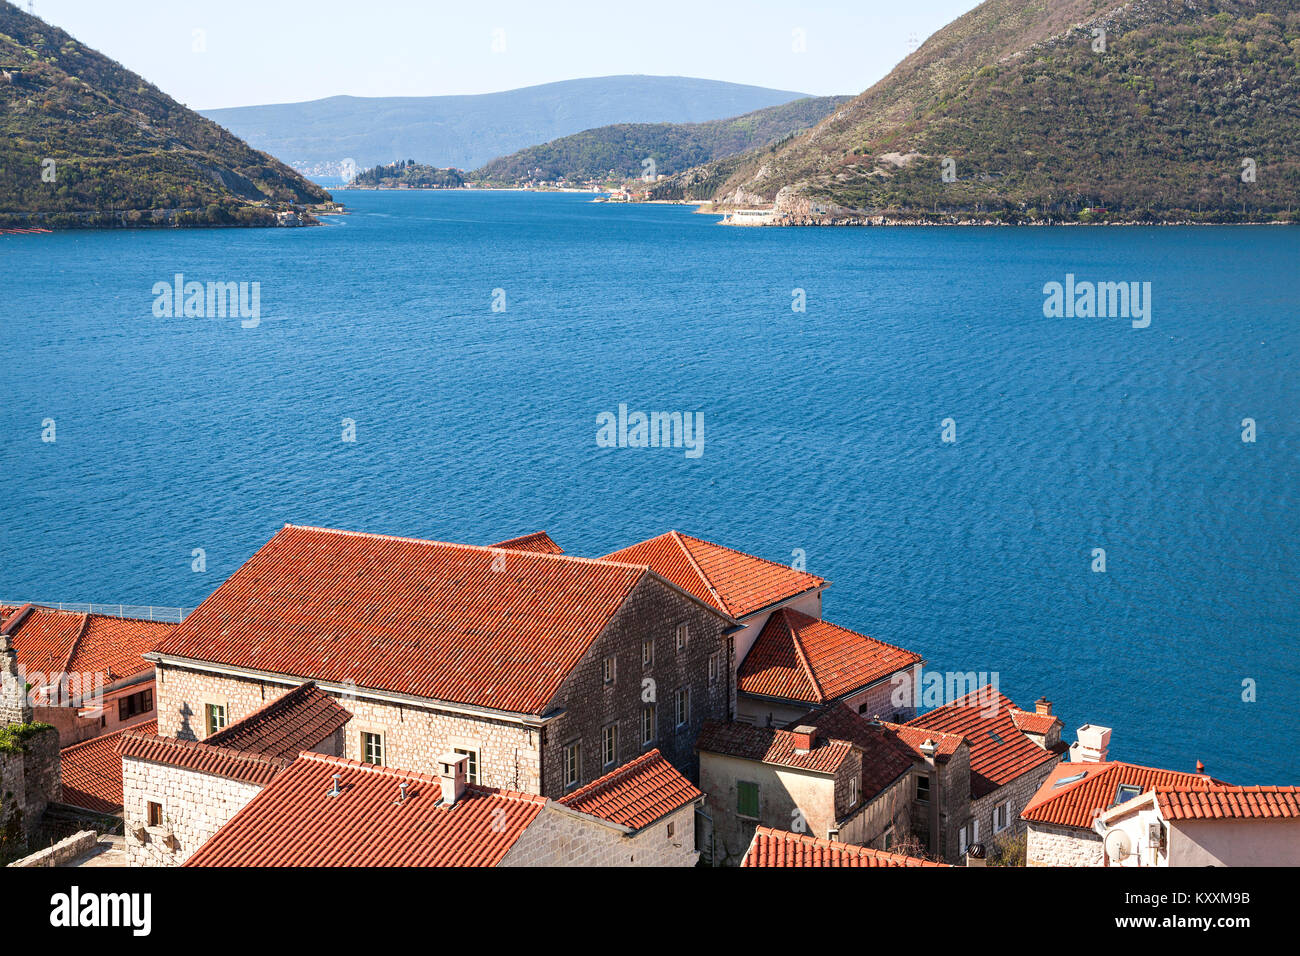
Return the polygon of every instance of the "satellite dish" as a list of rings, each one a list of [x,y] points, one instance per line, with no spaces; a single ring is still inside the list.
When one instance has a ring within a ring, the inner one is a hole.
[[[1104,838],[1104,850],[1108,858],[1117,861],[1121,861],[1127,858],[1132,852],[1132,842],[1127,832],[1120,829],[1111,829]]]

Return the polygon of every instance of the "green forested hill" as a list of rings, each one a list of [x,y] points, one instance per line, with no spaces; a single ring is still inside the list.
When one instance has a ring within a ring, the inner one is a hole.
[[[273,158],[255,150],[225,130],[173,100],[140,77],[50,25],[0,0],[0,223],[51,226],[173,223],[180,224],[274,224],[276,210],[329,200],[328,194]]]
[[[778,147],[695,169],[657,185],[654,195],[682,195],[741,205],[775,201],[780,222],[854,221],[880,216],[916,219],[985,216],[999,219],[1240,220],[1292,219],[1300,208],[1300,104],[1296,83],[1300,46],[1300,4],[1288,0],[1030,0],[990,0],[934,35],[884,79],[808,133]]]
[[[373,167],[360,172],[351,180],[350,185],[357,187],[394,188],[401,186],[413,188],[458,188],[465,185],[465,176],[458,170],[417,163],[412,160],[401,160],[394,163]]]
[[[557,181],[583,182],[611,177],[619,180],[640,177],[647,171],[646,159],[653,160],[653,172],[668,175],[706,162],[768,144],[814,125],[849,97],[813,97],[763,109],[733,118],[699,123],[619,124],[595,128],[526,149],[492,161],[471,174],[472,178],[507,186],[532,181]]]

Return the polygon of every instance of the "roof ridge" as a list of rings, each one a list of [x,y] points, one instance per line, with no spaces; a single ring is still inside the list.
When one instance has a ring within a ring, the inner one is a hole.
[[[778,609],[774,614],[780,614],[783,622],[789,633],[798,659],[815,692],[817,701],[821,702],[825,700],[825,694],[821,685],[816,676],[802,643],[797,626],[790,618],[787,607]]]
[[[69,650],[63,665],[61,673],[68,674],[77,649],[90,624],[90,617],[89,613],[83,612],[80,626],[70,645]],[[107,674],[111,678],[111,668]]]
[[[250,751],[244,751],[220,745],[209,744],[204,741],[193,741],[151,733],[138,732],[131,728],[126,728],[121,732],[123,736],[119,746],[125,747],[128,739],[135,739],[161,744],[172,749],[220,753],[235,761],[271,764],[286,767],[293,761],[287,759]]]
[[[156,726],[157,721],[154,719],[140,724],[122,728],[99,736],[89,738],[59,749],[61,753],[67,753],[96,744],[102,744],[114,737],[119,737],[128,732],[139,731],[142,736],[147,735],[139,729],[151,723]]]
[[[413,779],[437,785],[441,788],[441,778],[437,775],[385,765],[377,765],[344,757],[308,751],[304,751],[296,759],[343,767],[352,770],[359,770],[395,779]],[[547,803],[547,798],[540,795],[500,788],[495,788],[474,784],[466,784],[466,790],[484,796],[495,796],[530,803]]]
[[[673,531],[672,533],[731,553],[763,562],[779,568],[799,574],[803,574],[819,581],[825,582],[824,578],[807,571],[793,568],[788,565],[754,554],[691,535]]]
[[[364,532],[316,526],[286,524],[283,529],[333,534],[342,536],[390,541],[400,543],[459,549],[473,552],[518,554],[541,560],[556,560],[569,563],[645,570],[649,565],[607,560],[603,558],[590,558],[563,553],[557,554],[497,547],[490,545],[478,545],[372,532]]]
[[[735,618],[735,613],[707,577],[689,549],[682,540],[685,536],[674,529],[667,533],[682,551],[688,562],[710,593],[727,615]]]
[[[660,750],[656,747],[583,786],[561,797],[556,801],[567,806],[571,800],[576,800],[581,796],[585,796],[599,788],[614,782],[629,774],[633,771],[650,762],[656,757],[663,759]]]

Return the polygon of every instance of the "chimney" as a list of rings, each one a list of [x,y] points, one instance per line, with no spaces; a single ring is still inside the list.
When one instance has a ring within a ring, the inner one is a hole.
[[[986,851],[983,844],[977,842],[968,845],[965,861],[966,867],[987,867]]]
[[[1077,741],[1070,746],[1070,762],[1106,762],[1108,758],[1108,750],[1110,737],[1112,732],[1111,728],[1088,724],[1081,727],[1077,730]]]
[[[0,633],[0,726],[30,723],[33,719],[33,710],[24,675],[17,662],[17,650],[12,641],[12,633],[31,610],[31,605],[25,605],[5,622],[5,628]]]
[[[1052,703],[1044,697],[1040,697],[1035,703],[1036,713],[1040,715],[1048,716],[1052,716]]]
[[[466,767],[469,759],[468,755],[451,752],[438,757],[440,786],[443,806],[448,807],[454,806],[464,794],[466,785]]]
[[[1205,774],[1205,767],[1202,761],[1198,759],[1196,763],[1196,774]]]
[[[808,725],[801,725],[794,728],[792,732],[794,739],[794,748],[796,753],[807,753],[813,748],[813,744],[816,732],[816,727]]]

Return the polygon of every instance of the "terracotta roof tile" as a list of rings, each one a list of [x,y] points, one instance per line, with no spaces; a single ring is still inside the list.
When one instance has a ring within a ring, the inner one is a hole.
[[[303,751],[314,749],[348,722],[352,715],[313,683],[309,681],[261,708],[245,718],[206,738],[204,744],[291,759]]]
[[[737,676],[737,689],[743,693],[810,703],[825,703],[853,692],[921,662],[919,655],[788,608],[782,608],[771,615],[740,667]]]
[[[304,754],[241,810],[189,859],[185,866],[496,866],[546,805],[544,797],[471,786],[452,808],[440,806],[441,788],[436,777],[311,753]],[[330,797],[334,774],[339,774],[339,796]],[[399,784],[408,783],[404,801],[399,801]]]
[[[970,745],[971,793],[975,798],[985,795],[1045,763],[1059,760],[1059,754],[1038,745],[1018,728],[1011,714],[1019,709],[989,684],[958,700],[909,721],[907,726],[962,735]]]
[[[1200,786],[1159,786],[1155,788],[1156,800],[1162,815],[1167,819],[1179,820],[1214,819],[1259,819],[1300,818],[1300,787],[1288,786],[1250,786],[1242,787],[1218,786],[1211,788]]]
[[[125,729],[61,749],[62,802],[101,813],[116,813],[121,810],[123,798],[122,763],[118,748]],[[151,720],[126,729],[146,734],[156,734],[158,721]]]
[[[543,713],[562,682],[646,572],[643,566],[287,525],[195,610],[159,649],[160,654],[251,668],[308,679],[339,682],[515,712]]]
[[[121,735],[118,749],[121,756],[172,766],[249,783],[266,785],[291,762],[282,758],[237,751],[200,742],[189,741],[128,730]]]
[[[1054,716],[1014,709],[1010,712],[1016,727],[1026,733],[1045,736],[1056,726],[1061,724],[1060,719]]]
[[[1118,762],[1068,762],[1055,767],[1021,813],[1022,819],[1061,826],[1091,829],[1096,816],[1116,805],[1116,798],[1120,785],[1137,788],[1140,793],[1157,787],[1168,786],[1208,789],[1222,784],[1205,775],[1165,770]]]
[[[666,579],[734,618],[740,618],[785,599],[823,586],[826,582],[821,577],[673,531],[606,555],[605,559],[649,566]]]
[[[882,723],[876,724],[854,712],[841,702],[823,710],[811,712],[788,724],[787,729],[800,725],[814,726],[819,734],[831,739],[846,740],[862,750],[861,794],[864,801],[870,801],[912,768],[916,755],[907,744],[900,740],[897,734]]]
[[[732,722],[705,721],[696,742],[696,750],[832,775],[852,752],[853,744],[846,740],[829,739],[821,734],[814,737],[812,749],[805,753],[796,753],[795,735],[789,731],[772,728],[763,728]]]
[[[522,551],[549,554],[563,554],[563,549],[544,531],[539,531],[530,534],[506,540],[490,546],[495,549]]]
[[[741,867],[944,867],[948,864],[883,851],[760,826],[756,828],[755,836],[742,861]]]
[[[575,810],[637,830],[649,825],[688,804],[703,797],[702,793],[674,768],[655,748],[621,767],[562,798],[558,802]]]
[[[20,665],[25,671],[44,675],[75,674],[101,674],[106,686],[147,671],[154,666],[141,656],[153,649],[178,626],[172,623],[59,610],[35,605],[25,605],[6,614],[2,628],[9,634]]]
[[[962,735],[882,721],[882,726],[894,734],[897,740],[911,751],[915,757],[924,759],[927,755],[920,749],[926,741],[931,741],[935,746],[935,758],[940,761],[948,759],[955,754],[966,741]]]

